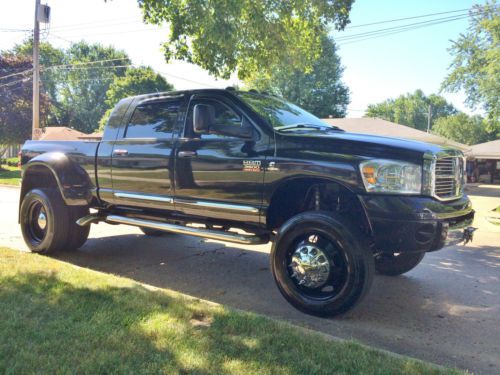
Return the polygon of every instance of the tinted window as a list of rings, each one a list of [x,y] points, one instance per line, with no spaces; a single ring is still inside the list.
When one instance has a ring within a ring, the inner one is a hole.
[[[214,109],[214,125],[228,125],[238,127],[242,126],[242,116],[238,114],[232,109],[227,105],[221,102],[216,100],[204,99],[198,99],[191,102],[188,118],[187,120],[188,128],[186,132],[187,136],[196,137],[201,136],[194,134],[193,130],[193,109],[196,104],[204,104],[212,106]],[[225,137],[224,135],[218,134],[204,134],[200,137],[205,138]]]
[[[161,102],[149,103],[141,105],[136,108],[128,125],[126,133],[126,138],[160,138],[171,137],[177,119],[179,107],[179,102]]]
[[[297,106],[284,100],[269,96],[248,92],[238,92],[238,96],[242,99],[254,110],[263,117],[275,128],[300,124],[307,124],[316,125],[322,127],[331,127],[313,115]]]
[[[230,108],[224,104],[216,101],[206,103],[214,106],[215,118],[215,124],[222,125],[230,125],[241,126],[242,118]]]

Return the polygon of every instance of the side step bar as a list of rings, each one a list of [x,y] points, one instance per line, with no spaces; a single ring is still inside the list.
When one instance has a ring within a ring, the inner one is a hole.
[[[221,231],[202,228],[191,227],[148,220],[115,215],[107,215],[103,221],[114,224],[123,224],[147,228],[157,230],[177,233],[212,239],[236,243],[253,245],[269,243],[269,236],[248,235],[225,231],[219,230]],[[88,225],[96,220],[82,220],[83,218],[78,221],[78,225]]]

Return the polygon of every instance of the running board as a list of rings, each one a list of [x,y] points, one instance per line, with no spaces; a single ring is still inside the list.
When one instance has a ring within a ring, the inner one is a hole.
[[[184,234],[216,240],[225,241],[234,243],[251,245],[264,244],[269,242],[269,236],[247,235],[226,231],[192,227],[141,219],[115,215],[107,215],[104,220],[105,222],[113,224],[123,224],[168,232]]]

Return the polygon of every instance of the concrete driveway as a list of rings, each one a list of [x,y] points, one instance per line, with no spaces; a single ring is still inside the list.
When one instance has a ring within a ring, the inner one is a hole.
[[[57,255],[59,259],[78,265],[131,278],[154,286],[167,288],[241,309],[258,312],[339,337],[356,339],[367,344],[445,365],[455,366],[484,374],[500,373],[500,227],[487,222],[484,218],[488,210],[500,204],[500,188],[484,186],[470,188],[470,194],[478,214],[476,225],[480,227],[472,244],[448,249],[426,255],[421,265],[406,275],[394,278],[376,275],[371,292],[356,309],[337,319],[321,319],[302,314],[286,303],[275,286],[268,266],[268,254],[270,246],[242,246],[178,235],[169,235],[159,238],[146,238],[137,229],[124,226],[94,225],[88,242],[77,252]],[[18,189],[0,187],[0,245],[25,250],[17,223]]]

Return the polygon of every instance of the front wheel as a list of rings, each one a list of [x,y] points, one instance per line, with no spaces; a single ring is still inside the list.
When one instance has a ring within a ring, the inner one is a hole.
[[[424,259],[425,253],[423,252],[418,252],[416,253],[380,253],[375,256],[375,268],[377,273],[388,276],[398,276],[407,272],[408,272],[414,268]]]
[[[365,237],[357,227],[341,216],[334,213],[315,211],[302,213],[288,220],[279,230],[271,252],[271,269],[278,288],[287,301],[300,310],[309,314],[321,316],[333,316],[347,311],[362,299],[371,286],[374,272],[374,261],[373,256],[365,241]]]

